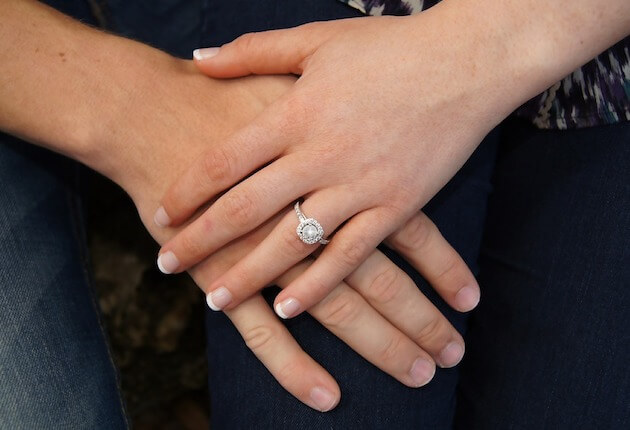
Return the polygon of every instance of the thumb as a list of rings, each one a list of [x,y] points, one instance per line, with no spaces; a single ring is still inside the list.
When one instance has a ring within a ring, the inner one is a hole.
[[[332,32],[327,31],[328,25],[324,22],[308,24],[289,29],[277,30],[246,34],[219,48],[210,48],[198,49],[193,52],[194,63],[205,74],[212,77],[221,78],[239,77],[254,74],[302,74],[306,61],[318,47],[330,37]]]

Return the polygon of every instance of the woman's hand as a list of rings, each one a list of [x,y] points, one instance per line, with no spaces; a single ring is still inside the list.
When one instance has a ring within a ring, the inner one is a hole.
[[[186,170],[201,153],[234,130],[253,119],[267,105],[288,91],[294,83],[294,78],[262,77],[225,81],[211,80],[195,72],[190,62],[155,59],[155,73],[134,83],[128,108],[117,112],[117,116],[105,129],[116,126],[117,136],[100,151],[89,154],[89,162],[115,180],[131,195],[145,224],[156,240],[163,243],[180,230],[159,228],[152,223],[152,215],[168,185]],[[423,295],[405,273],[379,252],[373,251],[367,261],[309,312],[324,325],[369,361],[404,384],[413,387],[426,384],[433,375],[436,365],[450,367],[458,363],[464,352],[463,339],[444,317]],[[332,377],[303,351],[261,296],[257,294],[226,313],[255,354],[286,389],[309,406],[321,410],[331,409],[340,399],[340,389]],[[471,300],[477,302],[479,295],[478,285],[462,260],[441,236],[437,228],[420,212],[402,229],[391,236],[389,244],[415,266],[449,302],[453,303],[457,286],[463,283],[470,285]],[[200,288],[207,293],[213,282],[262,241],[286,213],[293,209],[288,206],[277,216],[239,240],[234,241],[189,271]],[[278,285],[285,286],[310,267],[312,260],[299,263],[276,280]]]
[[[309,24],[292,29],[244,35],[226,46],[196,51],[198,67],[212,77],[232,77],[250,74],[294,73],[302,75],[294,89],[230,139],[213,147],[169,189],[155,220],[160,224],[178,225],[203,204],[229,188],[197,221],[163,247],[160,254],[165,272],[183,271],[230,241],[256,227],[291,202],[304,197],[304,213],[318,220],[332,240],[309,270],[292,282],[276,299],[276,305],[291,300],[308,309],[362,262],[377,244],[416,212],[452,177],[487,132],[515,108],[629,33],[630,11],[625,0],[606,0],[605,7],[592,1],[552,2],[541,0],[447,0],[413,17],[362,18]],[[267,239],[213,284],[211,290],[224,286],[232,295],[232,307],[317,248],[303,243],[295,236],[296,217],[289,213]],[[469,309],[470,303],[460,303],[457,309]]]
[[[368,257],[380,242],[411,218],[456,172],[500,116],[488,95],[497,91],[488,84],[496,72],[478,66],[479,47],[468,41],[458,41],[461,32],[454,30],[450,37],[436,38],[448,32],[429,16],[433,9],[420,17],[363,18],[309,24],[293,29],[246,35],[229,44],[197,55],[197,67],[214,77],[231,77],[254,73],[293,73],[302,75],[290,92],[268,108],[255,121],[225,141],[214,145],[168,190],[156,215],[156,224],[176,226],[191,216],[199,207],[259,168],[256,172],[218,197],[198,219],[162,247],[158,265],[166,273],[185,271],[226,244],[256,227],[304,195],[303,213],[318,220],[331,241],[305,273],[293,280],[275,300],[279,316],[294,316],[316,304]],[[220,290],[222,299],[214,308],[231,309],[317,249],[317,245],[304,244],[296,234],[298,219],[292,211],[285,216],[267,238],[210,286],[210,291]],[[463,280],[454,287],[449,303],[460,311],[470,310],[477,302],[457,293],[469,285]],[[280,311],[291,303],[292,313]],[[461,21],[448,24],[456,30]]]

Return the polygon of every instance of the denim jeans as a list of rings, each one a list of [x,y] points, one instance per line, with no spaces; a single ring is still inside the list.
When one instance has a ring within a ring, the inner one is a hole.
[[[83,429],[118,429],[127,427],[114,366],[109,353],[88,279],[88,271],[80,196],[80,166],[55,154],[2,135],[0,142],[0,269],[0,429],[41,429],[54,428]]]
[[[464,362],[456,369],[439,369],[430,385],[419,389],[406,388],[368,363],[306,314],[285,323],[304,349],[332,373],[342,387],[342,401],[335,410],[324,414],[309,409],[283,390],[247,348],[236,330],[222,313],[207,312],[208,359],[213,429],[288,428],[448,429],[630,428],[630,372],[625,362],[630,356],[630,325],[626,324],[630,301],[630,123],[572,131],[543,131],[510,119],[493,131],[452,181],[424,209],[479,277],[483,301],[470,317],[452,311],[402,258],[387,248],[381,249],[406,271],[466,338],[467,352]],[[3,189],[0,199],[0,328],[0,428],[69,428],[114,429],[127,427],[116,378],[88,281],[79,199],[81,185],[76,164],[6,136],[0,136],[0,173]],[[276,1],[166,0],[159,2],[107,0],[104,16],[109,29],[186,58],[194,47],[219,45],[245,32],[286,27],[311,21],[355,16],[359,13],[335,0]],[[58,1],[65,11],[90,23],[92,19],[84,0]],[[264,291],[270,301],[278,289]]]

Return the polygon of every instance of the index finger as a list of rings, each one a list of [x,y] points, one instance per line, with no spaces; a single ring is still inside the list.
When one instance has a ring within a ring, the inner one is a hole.
[[[161,200],[161,205],[154,214],[154,221],[159,227],[177,226],[187,219],[201,206],[219,193],[236,184],[246,176],[279,155],[283,146],[283,133],[286,133],[281,124],[284,117],[283,103],[275,102],[267,110],[251,123],[236,132],[225,141],[215,143],[210,150],[201,155],[193,165],[177,180],[170,187]]]

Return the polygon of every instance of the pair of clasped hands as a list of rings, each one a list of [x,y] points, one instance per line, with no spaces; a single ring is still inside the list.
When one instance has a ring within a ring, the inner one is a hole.
[[[301,349],[259,293],[262,288],[275,284],[282,288],[273,305],[277,315],[286,319],[307,312],[374,365],[409,387],[421,387],[431,380],[437,367],[454,367],[464,356],[464,339],[420,291],[408,275],[375,248],[383,241],[407,259],[454,309],[465,313],[476,306],[480,297],[478,283],[462,259],[420,209],[437,193],[463,164],[487,131],[477,125],[477,132],[451,127],[445,118],[457,117],[474,122],[459,103],[447,103],[456,97],[454,88],[434,89],[449,71],[446,63],[442,72],[414,55],[401,62],[401,52],[385,42],[393,37],[409,40],[409,30],[396,18],[364,18],[311,24],[298,28],[245,35],[222,47],[196,50],[193,58],[198,69],[212,78],[232,78],[255,74],[286,74],[301,75],[278,99],[265,106],[254,119],[203,153],[171,184],[156,209],[153,222],[160,231],[178,229],[159,251],[158,266],[165,273],[181,273],[216,259],[223,270],[199,283],[212,310],[223,310],[231,318],[249,346],[284,388],[310,407],[325,412],[335,407],[341,396],[336,380]],[[330,244],[304,244],[295,231],[299,221],[293,207],[298,200],[305,215],[319,221]],[[257,320],[239,324],[235,321],[245,313],[257,313]]]

